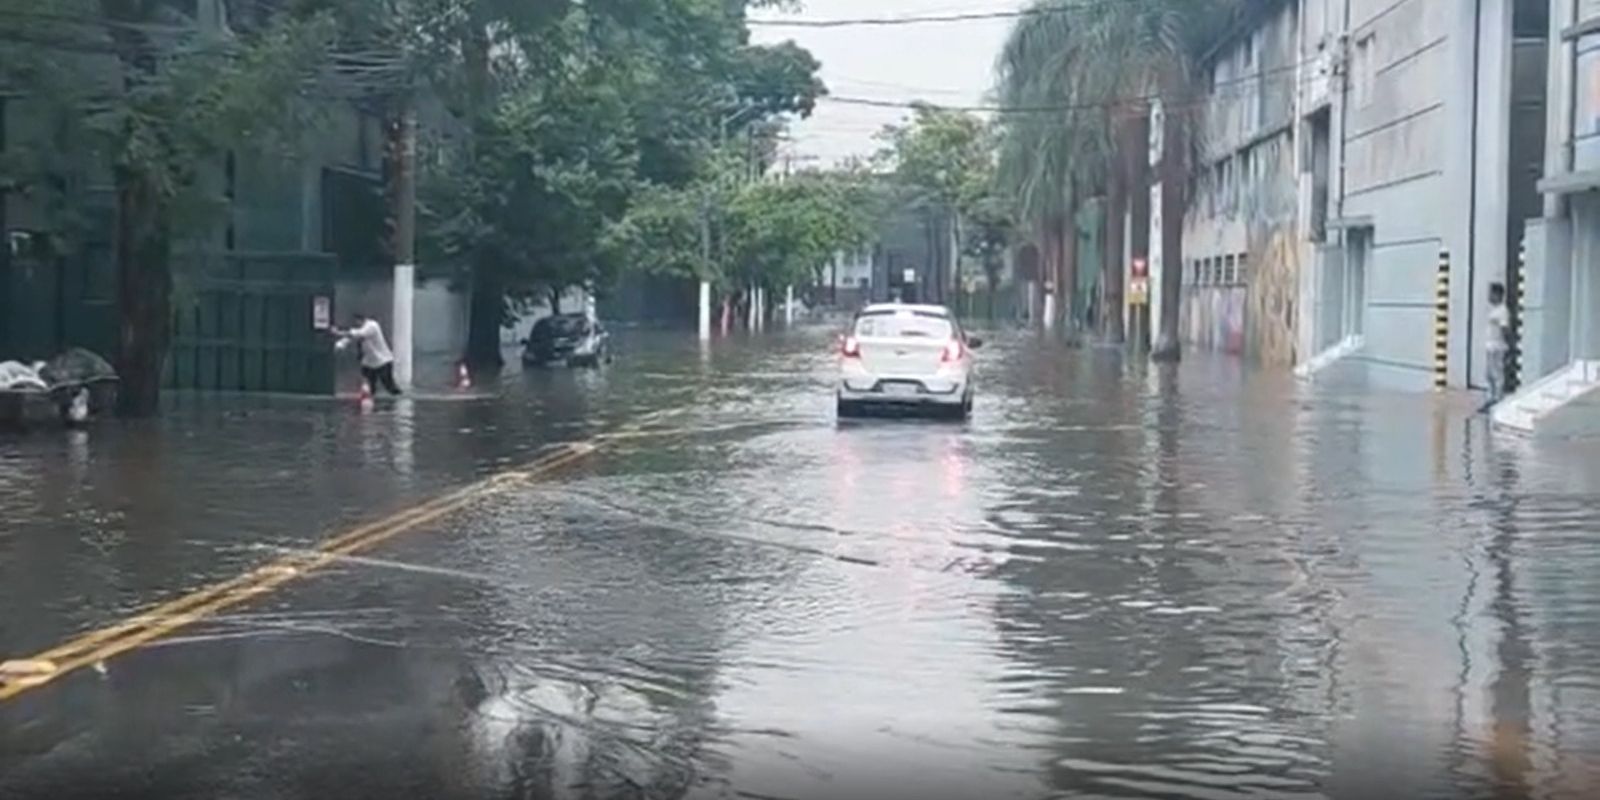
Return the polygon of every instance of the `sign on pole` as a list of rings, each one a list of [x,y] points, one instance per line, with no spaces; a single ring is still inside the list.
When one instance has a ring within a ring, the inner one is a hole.
[[[1149,294],[1148,261],[1144,258],[1135,258],[1131,264],[1131,273],[1128,291],[1128,304],[1136,306],[1142,306],[1148,304]]]
[[[903,269],[903,283],[915,283],[915,270],[910,268]]]
[[[1149,296],[1149,281],[1147,276],[1136,276],[1130,282],[1128,297],[1128,304],[1136,306],[1142,306],[1148,304]]]
[[[312,322],[314,330],[329,330],[331,326],[331,298],[324,296],[314,296],[312,304]]]

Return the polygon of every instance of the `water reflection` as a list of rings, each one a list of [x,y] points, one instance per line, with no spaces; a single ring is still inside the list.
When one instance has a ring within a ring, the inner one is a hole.
[[[1447,397],[1389,394],[1334,376],[1313,386],[1196,353],[1173,368],[1125,362],[1117,352],[1000,333],[981,354],[978,408],[968,425],[887,419],[836,426],[831,409],[832,331],[800,331],[763,338],[622,337],[619,362],[601,370],[512,372],[474,396],[405,400],[363,417],[345,405],[288,402],[182,408],[155,425],[97,427],[87,441],[0,440],[0,590],[0,642],[25,651],[277,553],[535,456],[543,446],[646,419],[643,431],[554,479],[507,493],[294,588],[0,712],[0,796],[47,797],[88,773],[172,794],[380,796],[564,797],[1075,796],[1176,797],[1592,796],[1600,758],[1600,608],[1592,602],[1600,573],[1600,467],[1592,446],[1509,443]]]

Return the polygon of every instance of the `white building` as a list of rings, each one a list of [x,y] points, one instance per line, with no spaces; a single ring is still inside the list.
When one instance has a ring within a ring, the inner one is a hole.
[[[849,251],[839,251],[824,271],[822,283],[815,288],[815,299],[822,304],[847,308],[852,308],[870,300],[874,276],[875,253],[873,247],[867,246]]]
[[[1544,124],[1545,138],[1542,169],[1540,217],[1529,223],[1527,275],[1523,333],[1523,368],[1529,380],[1526,389],[1496,410],[1495,419],[1500,424],[1537,433],[1592,433],[1600,431],[1600,193],[1600,37],[1600,0],[1549,0],[1547,73]]]
[[[1306,375],[1335,362],[1364,371],[1378,385],[1411,390],[1485,388],[1488,289],[1495,282],[1508,286],[1521,330],[1520,376],[1527,388],[1502,406],[1495,419],[1506,426],[1562,432],[1600,423],[1594,389],[1600,385],[1600,177],[1600,0],[1280,0],[1257,5],[1203,62],[1209,85],[1203,141],[1205,145],[1185,222],[1183,333],[1190,345],[1241,352],[1263,363],[1294,363]],[[1152,283],[1160,260],[1152,239]]]

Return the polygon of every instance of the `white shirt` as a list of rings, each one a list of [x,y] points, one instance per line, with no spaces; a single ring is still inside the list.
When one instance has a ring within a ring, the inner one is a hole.
[[[1509,349],[1504,333],[1510,326],[1510,316],[1506,304],[1491,305],[1487,320],[1486,341],[1486,347],[1489,352],[1503,352]]]
[[[391,363],[394,359],[380,326],[376,320],[368,319],[358,327],[346,331],[343,338],[345,341],[354,340],[360,343],[361,350],[361,365],[366,368],[375,369]]]

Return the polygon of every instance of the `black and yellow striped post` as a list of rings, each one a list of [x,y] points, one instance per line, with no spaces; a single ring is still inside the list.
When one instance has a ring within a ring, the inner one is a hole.
[[[1448,374],[1449,328],[1450,259],[1447,248],[1441,248],[1439,257],[1436,287],[1436,299],[1434,321],[1434,386],[1438,391],[1447,388]]]
[[[1523,312],[1527,287],[1527,245],[1525,237],[1519,244],[1515,273],[1508,288],[1507,299],[1511,324],[1511,339],[1509,346],[1506,382],[1506,392],[1512,392],[1519,388],[1523,365]]]

